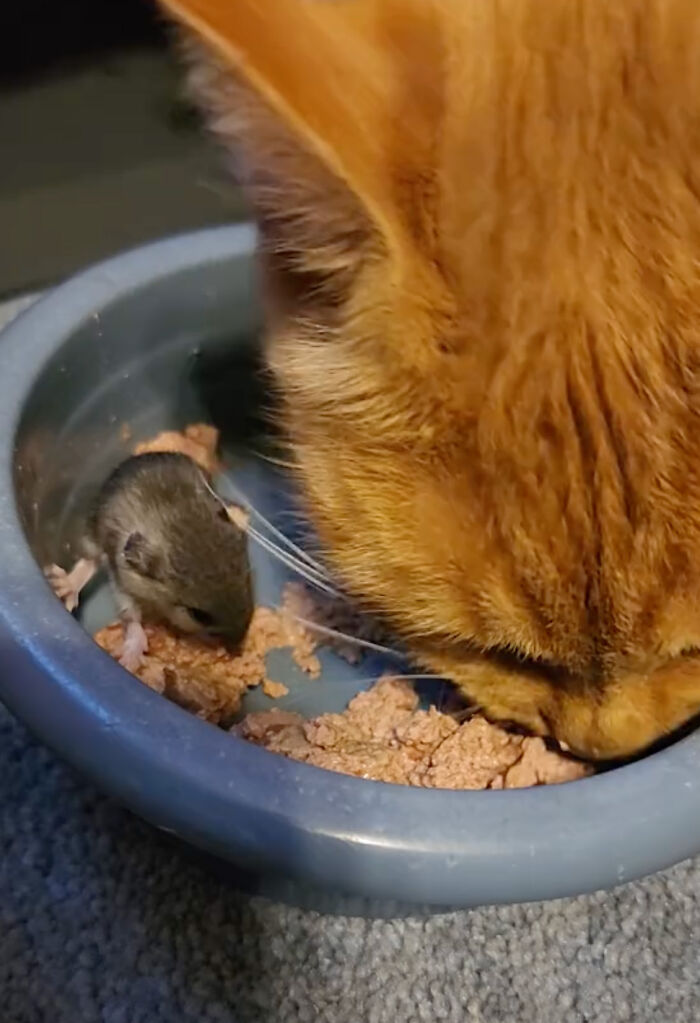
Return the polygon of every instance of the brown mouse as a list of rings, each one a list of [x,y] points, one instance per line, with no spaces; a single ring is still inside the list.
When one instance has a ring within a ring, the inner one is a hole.
[[[246,633],[253,611],[252,584],[245,531],[232,518],[225,504],[215,493],[207,476],[191,459],[179,453],[150,453],[129,458],[118,466],[101,487],[89,517],[82,557],[69,573],[54,564],[45,571],[48,580],[69,611],[76,608],[80,592],[102,564],[107,567],[125,628],[124,649],[119,663],[134,672],[147,649],[147,637],[141,625],[142,616],[167,621],[182,631],[219,635],[236,644]]]

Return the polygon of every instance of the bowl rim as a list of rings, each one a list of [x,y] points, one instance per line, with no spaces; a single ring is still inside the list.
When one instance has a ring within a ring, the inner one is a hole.
[[[0,592],[0,698],[40,739],[114,797],[156,825],[224,858],[270,867],[351,893],[401,901],[453,907],[547,899],[611,887],[674,864],[700,851],[700,731],[641,761],[575,783],[521,790],[474,792],[410,788],[350,777],[288,760],[225,733],[172,705],[129,676],[98,647],[52,595],[31,553],[17,511],[13,476],[16,434],[26,400],[48,362],[77,327],[102,309],[172,275],[222,261],[245,263],[253,257],[256,231],[249,224],[201,230],[151,243],[102,262],[53,289],[6,327],[0,337],[0,546],[5,577]]]

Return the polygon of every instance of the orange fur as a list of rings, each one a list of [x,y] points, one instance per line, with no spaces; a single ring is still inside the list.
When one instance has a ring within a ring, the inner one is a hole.
[[[173,0],[165,2],[196,39],[192,86],[212,113],[212,125],[234,149],[259,220],[270,295],[269,357],[285,396],[287,421],[312,515],[336,565],[353,590],[403,631],[421,662],[449,675],[493,717],[515,721],[594,757],[633,754],[700,711],[700,156],[700,7],[692,0]]]

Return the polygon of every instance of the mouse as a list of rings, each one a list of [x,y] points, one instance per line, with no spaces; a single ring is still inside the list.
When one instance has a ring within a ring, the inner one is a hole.
[[[149,646],[142,620],[151,619],[167,622],[183,632],[218,638],[235,645],[245,637],[254,610],[252,581],[243,509],[229,508],[216,493],[209,477],[192,459],[180,453],[158,452],[131,456],[120,464],[103,483],[89,513],[79,559],[69,572],[55,564],[45,569],[46,579],[69,612],[77,608],[81,592],[101,567],[107,568],[124,630],[124,644],[120,664],[132,672],[138,669]]]

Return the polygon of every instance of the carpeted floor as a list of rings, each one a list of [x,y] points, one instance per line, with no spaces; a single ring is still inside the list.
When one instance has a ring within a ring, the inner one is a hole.
[[[435,915],[374,915],[375,907],[358,903],[326,904],[322,913],[307,894],[286,887],[287,902],[244,893],[97,793],[36,743],[0,708],[0,1023],[391,1023],[478,1023],[690,1023],[700,1017],[700,861],[682,865],[665,874],[611,893],[553,903]]]
[[[507,907],[449,914],[373,919],[354,905],[354,915],[324,914],[237,892],[137,820],[100,796],[35,743],[4,711],[0,711],[0,1017],[3,1023],[195,1023],[433,1023],[437,1021],[493,1023],[689,1023],[697,1019],[700,988],[700,863],[685,864],[664,875],[608,894],[527,907]]]

